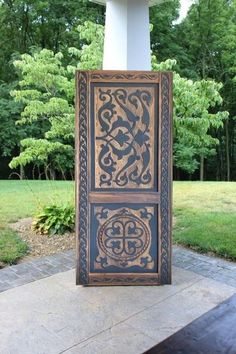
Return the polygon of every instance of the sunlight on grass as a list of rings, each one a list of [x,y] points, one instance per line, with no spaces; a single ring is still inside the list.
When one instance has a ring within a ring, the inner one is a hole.
[[[74,202],[74,182],[68,181],[50,181],[8,180],[0,180],[0,262],[8,263],[10,264],[14,263],[27,252],[27,245],[21,241],[17,234],[8,227],[7,224],[18,220],[22,218],[31,216],[39,209],[43,206],[54,203],[59,205],[67,202],[73,204]]]
[[[174,208],[181,209],[199,209],[207,211],[214,211],[236,213],[236,182],[174,182]]]
[[[74,199],[74,182],[68,181],[33,181],[29,180],[15,181],[12,180],[8,181],[0,180],[0,223],[13,222],[21,218],[34,215],[33,214],[36,210],[47,204],[56,203],[64,203],[68,202],[73,203]]]
[[[174,214],[175,218],[174,229],[174,242],[190,247],[201,252],[212,252],[217,255],[236,260],[236,183],[218,182],[174,182]],[[0,226],[4,227],[8,234],[9,230],[6,224],[16,221],[21,218],[31,216],[42,206],[54,203],[59,204],[70,203],[74,203],[74,182],[68,181],[0,181]],[[0,234],[0,239],[3,239],[3,234]],[[15,236],[12,234],[12,241]]]
[[[217,255],[231,259],[236,261],[236,183],[214,182],[174,182],[174,207],[175,223],[173,235],[174,235],[174,242],[190,247],[201,252],[211,252]]]
[[[8,228],[2,228],[4,229],[0,229],[0,262],[11,264],[14,264],[16,261],[27,253],[28,248],[27,244],[20,239],[17,234],[17,233],[12,230]]]

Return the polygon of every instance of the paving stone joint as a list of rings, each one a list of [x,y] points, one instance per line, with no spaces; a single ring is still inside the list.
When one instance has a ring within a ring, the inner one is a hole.
[[[74,250],[70,250],[63,252],[16,265],[7,267],[1,270],[0,271],[0,292],[44,278],[51,276],[58,273],[67,271],[75,267],[75,254]],[[200,275],[207,277],[236,288],[236,263],[230,262],[222,259],[199,254],[190,250],[188,250],[178,246],[173,246],[173,265],[180,268],[191,271]]]

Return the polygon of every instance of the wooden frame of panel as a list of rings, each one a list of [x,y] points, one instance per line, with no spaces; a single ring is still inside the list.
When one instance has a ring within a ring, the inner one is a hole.
[[[172,217],[172,72],[128,71],[78,71],[76,74],[76,158],[75,162],[76,166],[76,248],[77,252],[76,275],[76,284],[87,285],[150,285],[171,284],[171,239]],[[127,192],[104,191],[94,191],[91,187],[91,157],[89,144],[91,135],[90,108],[90,87],[91,83],[117,83],[135,83],[139,84],[146,83],[157,83],[159,86],[159,124],[158,137],[159,141],[158,160],[158,186],[157,191],[148,191],[138,192],[135,197],[132,203],[153,203],[158,205],[158,240],[159,248],[157,257],[158,259],[158,271],[155,273],[91,273],[89,265],[90,249],[89,241],[90,229],[90,204],[93,203],[129,203],[134,194],[131,189]]]

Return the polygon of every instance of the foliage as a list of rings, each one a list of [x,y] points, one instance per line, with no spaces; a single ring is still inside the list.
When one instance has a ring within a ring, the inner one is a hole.
[[[32,224],[33,229],[42,234],[50,234],[48,235],[57,234],[63,234],[67,232],[70,232],[74,230],[75,220],[75,210],[73,206],[67,205],[59,206],[55,204],[51,204],[53,205],[46,206],[39,212],[35,214],[34,220]]]
[[[98,23],[104,23],[104,14],[105,8],[90,2],[89,0],[56,0],[39,0],[35,1],[31,0],[16,0],[12,1],[6,0],[1,0],[0,5],[0,76],[1,79],[8,81],[15,77],[11,64],[11,57],[14,52],[14,57],[21,53],[30,53],[30,48],[47,49],[51,50],[55,53],[61,51],[65,54],[68,47],[73,46],[79,47],[82,43],[78,41],[77,26],[88,19]]]
[[[54,176],[55,171],[61,171],[64,176],[68,170],[73,168],[73,162],[74,110],[72,105],[73,89],[73,79],[72,75],[76,67],[73,60],[81,59],[77,67],[85,69],[94,68],[101,64],[103,40],[103,27],[90,22],[86,22],[79,27],[80,38],[88,42],[80,50],[70,47],[70,52],[73,57],[72,64],[64,68],[61,53],[54,54],[46,49],[32,55],[25,54],[20,61],[15,61],[15,65],[21,72],[23,77],[19,84],[21,90],[16,90],[12,93],[16,100],[25,104],[19,123],[23,124],[46,120],[49,124],[49,129],[45,130],[43,139],[28,138],[20,142],[23,150],[19,156],[13,159],[10,166],[14,168],[20,164],[25,165],[32,162],[39,166],[43,165],[47,177],[47,165],[50,175]],[[174,158],[175,166],[191,173],[197,169],[200,156],[205,157],[215,153],[214,146],[217,142],[209,133],[210,128],[219,128],[227,116],[227,112],[210,113],[210,108],[223,103],[219,92],[221,85],[215,82],[206,80],[194,82],[185,78],[181,78],[179,74],[174,73],[174,125],[175,129]],[[153,54],[153,70],[160,70],[172,69],[176,62],[172,60],[168,60],[159,64]]]
[[[26,243],[19,238],[15,231],[12,230],[8,228],[0,228],[0,262],[6,263],[8,264],[12,264],[16,263],[16,261],[27,253],[28,249],[28,247]]]
[[[26,137],[38,138],[42,138],[45,131],[45,122],[26,124],[16,128],[15,123],[20,114],[22,103],[15,102],[9,95],[9,91],[14,89],[15,83],[18,79],[17,74],[13,66],[13,61],[21,58],[21,53],[26,53],[31,54],[42,49],[46,49],[50,50],[54,53],[63,52],[63,65],[66,66],[71,60],[71,56],[68,52],[68,47],[75,47],[81,48],[86,41],[78,38],[78,25],[83,23],[87,19],[93,20],[96,23],[104,23],[104,7],[90,2],[89,0],[70,0],[66,1],[42,0],[37,1],[27,0],[16,0],[12,1],[6,0],[1,0],[0,5],[0,91],[1,96],[0,103],[0,123],[1,127],[0,134],[0,175],[1,177],[9,173],[6,168],[6,162],[10,160],[5,156],[16,156],[21,152],[20,141]],[[33,165],[39,171],[38,174],[42,175],[46,167],[38,166]],[[60,172],[58,177],[69,177],[64,175],[59,167]],[[72,81],[70,89],[74,90],[74,84]],[[21,173],[23,177],[23,168],[21,168]]]
[[[179,26],[177,30],[179,35],[179,39],[184,51],[188,51],[188,56],[191,60],[188,63],[188,67],[193,66],[192,70],[196,71],[199,78],[217,78],[223,82],[227,76],[235,72],[236,44],[235,40],[236,34],[236,4],[235,0],[231,1],[225,0],[198,0],[191,8],[187,17]],[[187,67],[186,63],[182,62],[181,65]]]
[[[30,168],[35,170],[39,176],[48,175],[48,178],[68,178],[72,174],[73,162],[68,155],[68,149],[62,151],[62,161],[53,161],[58,159],[57,146],[53,153],[47,142],[67,145],[70,150],[69,156],[73,156],[73,103],[74,81],[73,76],[76,68],[85,69],[94,69],[101,68],[102,58],[103,28],[105,8],[85,0],[54,1],[50,0],[33,1],[29,0],[1,0],[0,5],[0,96],[0,160],[4,156],[16,156],[26,151],[30,143],[35,156],[31,161]],[[236,102],[234,98],[236,94],[236,0],[199,0],[194,2],[185,20],[180,23],[176,22],[180,6],[180,0],[172,0],[150,8],[150,20],[153,26],[151,34],[151,48],[159,63],[171,58],[176,58],[175,72],[182,78],[186,77],[194,82],[211,79],[224,84],[219,90],[223,99],[222,110],[229,112],[229,119],[222,119],[220,128],[210,124],[207,134],[201,142],[189,143],[185,128],[183,138],[177,137],[181,129],[176,130],[175,143],[175,165],[180,169],[190,172],[198,169],[199,161],[206,161],[205,168],[201,163],[201,169],[205,170],[207,177],[217,179],[234,179],[236,175]],[[37,75],[42,75],[44,71],[48,81],[51,74],[55,91],[48,94],[45,87],[39,85]],[[37,154],[37,145],[44,139],[44,157],[50,149],[47,161]],[[29,157],[21,155],[13,162],[13,166],[23,166]],[[8,93],[14,91],[29,90],[28,98],[21,95],[11,98]],[[213,107],[209,100],[208,112],[215,115],[220,109],[218,104]],[[46,57],[56,69],[55,73],[47,66]],[[20,123],[16,128],[15,123],[23,108],[25,110],[20,119]],[[22,87],[16,87],[17,76],[23,83]],[[67,80],[69,84],[64,88],[67,93],[60,91]],[[21,146],[19,142],[26,138],[30,139]],[[187,129],[192,140],[193,129]],[[16,62],[17,70],[13,69],[12,62]],[[27,53],[29,57],[21,57],[22,53]],[[27,66],[28,74],[23,69],[23,65]],[[194,138],[199,135],[194,129]],[[62,111],[58,112],[60,103]],[[43,54],[46,58],[43,64]],[[27,79],[24,84],[24,75]],[[188,86],[186,81],[184,87]],[[218,87],[213,88],[219,91]]]
[[[83,25],[78,26],[78,30],[80,35],[80,39],[85,42],[80,53],[80,61],[77,67],[84,70],[94,70],[101,69],[102,67],[103,42],[104,38],[104,26],[96,24],[90,21],[86,21]]]
[[[20,164],[24,166],[32,162],[39,166],[47,167],[52,171],[58,170],[64,173],[66,168],[68,172],[73,169],[73,163],[66,163],[66,161],[72,161],[72,157],[74,152],[72,147],[73,139],[74,116],[73,99],[73,81],[62,64],[62,53],[55,54],[51,51],[45,49],[37,53],[37,52],[32,55],[27,54],[21,55],[21,60],[15,61],[16,68],[22,72],[22,79],[19,83],[20,89],[12,91],[12,95],[15,99],[15,101],[24,104],[24,109],[21,114],[21,118],[17,123],[21,125],[30,125],[36,123],[42,127],[42,135],[40,139],[33,137],[22,140],[21,145],[24,150],[18,157],[12,160],[11,165],[13,168]]]
[[[2,83],[0,86],[0,124],[1,128],[0,133],[0,155],[5,156],[9,156],[12,154],[13,150],[19,143],[21,135],[16,126],[15,123],[20,112],[22,107],[18,102],[13,102],[10,96],[10,91],[14,88],[14,84],[9,85]],[[12,119],[8,120],[10,116]]]
[[[74,95],[74,73],[76,69],[76,62],[80,56],[79,68],[95,67],[101,59],[103,34],[103,26],[89,22],[85,22],[84,25],[79,26],[80,38],[92,43],[84,44],[81,50],[74,48],[70,48],[69,52],[72,57],[72,64],[67,66],[63,64],[63,56],[61,52],[55,54],[51,51],[46,49],[31,54],[23,54],[20,60],[16,60],[14,64],[16,68],[22,76],[19,82],[19,88],[11,92],[15,101],[25,106],[17,123],[21,126],[31,126],[36,124],[41,127],[41,136],[32,136],[21,141],[22,152],[10,162],[10,167],[15,168],[20,165],[24,166],[31,163],[43,169],[46,178],[53,177],[59,173],[61,177],[66,178],[66,175],[73,176],[74,158],[74,107],[73,103]]]
[[[66,205],[73,203],[74,195],[74,183],[70,181],[54,181],[36,180],[32,181],[26,180],[0,180],[0,212],[1,216],[0,225],[0,262],[13,264],[27,252],[27,245],[17,236],[16,232],[11,230],[8,226],[8,223],[15,222],[20,219],[31,216],[45,204],[52,205],[50,204]]]
[[[199,0],[193,4],[185,20],[175,28],[176,41],[179,45],[179,51],[176,52],[175,57],[178,61],[179,65],[179,72],[184,76],[195,79],[213,79],[223,84],[220,91],[223,101],[223,109],[229,111],[229,119],[225,121],[224,126],[216,131],[215,129],[211,129],[211,134],[219,139],[219,143],[216,149],[216,155],[207,161],[206,172],[215,171],[211,178],[221,179],[225,179],[229,180],[236,177],[236,162],[235,158],[236,154],[235,146],[236,140],[236,122],[234,118],[236,115],[236,83],[234,79],[236,72],[236,1],[220,0]]]
[[[156,6],[150,8],[150,21],[153,26],[151,33],[151,48],[154,55],[158,57],[158,62],[164,61],[168,58],[175,58],[175,52],[179,53],[179,48],[178,41],[176,41],[175,28],[173,24],[178,17],[180,8],[180,0],[174,0],[170,1],[166,1]]]
[[[33,163],[38,166],[45,165],[44,174],[47,179],[54,179],[55,175],[54,174],[56,170],[59,170],[64,177],[67,170],[68,171],[72,171],[73,167],[73,161],[74,155],[72,147],[68,145],[63,144],[59,142],[51,142],[45,139],[37,139],[29,138],[21,141],[21,145],[23,150],[19,156],[14,158],[13,159],[10,164],[10,168],[16,168],[19,164],[24,166],[30,163]]]
[[[199,157],[202,156],[206,157],[215,153],[214,147],[219,141],[210,135],[210,129],[213,128],[217,129],[223,125],[223,120],[228,117],[228,112],[222,112],[210,113],[211,108],[222,104],[222,99],[219,92],[222,85],[212,80],[193,81],[181,77],[178,73],[174,72],[173,84],[174,114],[174,165],[179,168],[192,174],[197,168],[199,163]],[[154,56],[153,59],[153,70],[172,70],[177,62],[173,60],[168,60],[158,65]]]

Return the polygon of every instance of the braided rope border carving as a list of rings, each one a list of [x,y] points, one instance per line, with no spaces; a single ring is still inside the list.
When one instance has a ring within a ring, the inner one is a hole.
[[[157,74],[143,75],[126,74],[108,75],[89,74],[85,72],[80,72],[78,77],[79,99],[79,152],[78,157],[79,164],[78,168],[79,188],[79,204],[78,208],[79,216],[79,238],[78,242],[79,270],[79,284],[89,285],[88,264],[88,224],[89,220],[88,205],[88,110],[88,75],[93,79],[127,80],[133,79],[154,80],[157,78]],[[148,279],[148,284],[165,284],[170,282],[170,209],[169,205],[170,201],[170,191],[169,187],[170,179],[170,162],[169,155],[171,147],[171,142],[169,138],[170,128],[170,90],[171,79],[168,73],[158,73],[161,77],[162,107],[161,142],[161,199],[160,203],[161,229],[161,270],[160,277]],[[146,280],[141,277],[136,278],[123,276],[117,278],[107,274],[104,279],[92,278],[92,284],[102,285],[102,283],[119,284],[145,284]]]
[[[162,250],[161,257],[161,283],[164,284],[169,283],[170,279],[169,268],[170,261],[169,242],[169,236],[170,205],[169,207],[170,200],[170,196],[169,185],[170,181],[169,168],[169,157],[171,145],[170,144],[170,109],[169,105],[170,99],[170,95],[169,91],[170,85],[170,79],[168,74],[162,73],[162,82],[161,87],[162,91],[162,113],[161,136],[161,200],[161,204],[160,208],[161,212],[161,246]]]
[[[88,284],[87,254],[88,244],[88,186],[87,182],[88,170],[88,150],[87,141],[88,137],[87,116],[88,112],[87,101],[87,74],[81,72],[79,75],[78,86],[79,84],[79,284]]]
[[[101,278],[93,276],[92,280],[92,284],[105,284],[105,283],[113,285],[131,284],[134,285],[142,285],[142,284],[146,285],[147,283],[151,285],[158,285],[159,283],[159,278],[158,276],[150,278],[146,278],[145,276],[141,277],[134,277],[126,275],[127,276],[121,276],[117,277],[107,276],[107,275]]]
[[[134,74],[130,73],[124,74],[114,74],[96,73],[91,73],[91,79],[95,79],[114,80],[152,80],[157,80],[159,76],[159,73],[144,73]]]

